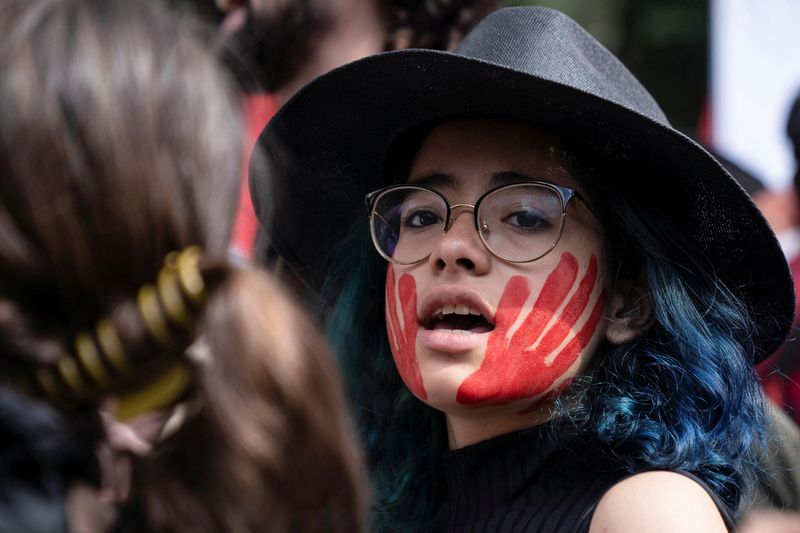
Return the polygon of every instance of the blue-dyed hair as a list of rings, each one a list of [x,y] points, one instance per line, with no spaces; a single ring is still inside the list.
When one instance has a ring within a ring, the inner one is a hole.
[[[759,472],[759,457],[766,443],[763,396],[753,370],[752,322],[743,303],[714,273],[714,268],[667,217],[659,216],[658,206],[631,201],[623,188],[601,178],[622,171],[568,156],[565,161],[575,177],[583,183],[596,215],[603,221],[608,290],[621,279],[638,280],[645,287],[654,318],[646,334],[618,346],[603,344],[593,356],[592,369],[557,400],[550,425],[553,437],[576,457],[631,473],[651,469],[685,470],[701,478],[735,513]],[[328,309],[327,332],[342,363],[371,470],[374,492],[373,531],[440,531],[445,483],[438,473],[442,454],[448,447],[443,415],[410,395],[397,373],[386,336],[384,312],[385,263],[371,247],[365,217],[361,217],[331,264],[338,265],[329,279],[328,293],[336,303]]]

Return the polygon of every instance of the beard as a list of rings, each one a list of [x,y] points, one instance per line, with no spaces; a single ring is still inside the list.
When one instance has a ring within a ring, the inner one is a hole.
[[[239,85],[246,90],[273,92],[282,88],[296,76],[300,69],[311,57],[320,41],[333,26],[333,14],[328,0],[253,0],[242,28],[227,38],[222,47],[222,61],[232,72]]]

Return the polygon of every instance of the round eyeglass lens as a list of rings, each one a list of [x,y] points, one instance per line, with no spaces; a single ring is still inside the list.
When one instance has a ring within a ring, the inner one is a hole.
[[[545,185],[527,184],[515,184],[497,190],[484,197],[478,208],[479,233],[486,246],[494,253],[504,259],[516,262],[525,262],[535,260],[549,252],[558,241],[563,227],[563,216],[564,208],[561,195],[556,190]]]
[[[431,253],[444,232],[447,215],[447,204],[441,196],[429,190],[411,186],[394,188],[383,192],[376,198],[371,215],[371,230],[374,243],[381,254],[388,259],[401,263],[412,263],[422,260]]]

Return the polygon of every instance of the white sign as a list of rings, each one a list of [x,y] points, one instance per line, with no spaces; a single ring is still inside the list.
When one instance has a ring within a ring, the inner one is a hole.
[[[786,133],[786,124],[789,108],[800,90],[800,0],[711,0],[711,112],[712,144],[721,154],[757,176],[771,189],[782,189],[789,185],[795,168],[795,162]]]

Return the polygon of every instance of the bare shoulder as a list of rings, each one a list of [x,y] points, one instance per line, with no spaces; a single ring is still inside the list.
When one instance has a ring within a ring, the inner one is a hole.
[[[651,471],[629,477],[613,486],[601,499],[592,519],[590,533],[616,533],[635,532],[639,533],[684,532],[728,532],[725,524],[713,500],[700,484],[685,476],[674,472],[664,471]]]

